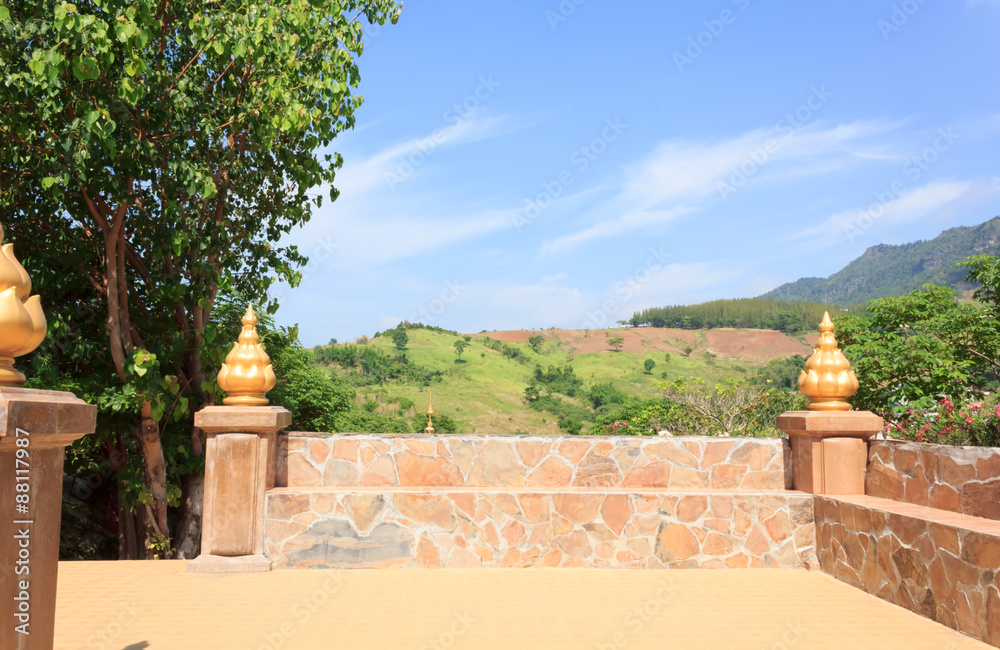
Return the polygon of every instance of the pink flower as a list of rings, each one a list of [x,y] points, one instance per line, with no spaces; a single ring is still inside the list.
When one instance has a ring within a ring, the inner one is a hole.
[[[913,414],[916,412],[912,409],[909,409],[908,412],[908,414]]]
[[[969,406],[970,410],[979,410],[983,407],[981,403],[974,403]]]
[[[972,424],[973,421],[972,418],[967,417],[965,420],[966,424]]]

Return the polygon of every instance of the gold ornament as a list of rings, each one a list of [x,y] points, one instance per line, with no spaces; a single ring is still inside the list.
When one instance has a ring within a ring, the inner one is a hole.
[[[14,255],[13,244],[7,243],[0,248],[0,385],[15,386],[23,384],[26,376],[13,367],[14,357],[25,355],[36,349],[45,338],[47,330],[47,323],[41,307],[39,296],[30,296],[31,288],[30,277]],[[0,242],[3,242],[3,229],[0,225]]]
[[[426,412],[428,418],[428,422],[427,426],[424,431],[424,433],[431,434],[435,433],[435,430],[432,425],[432,416],[436,414],[435,410],[432,403],[432,395],[433,394],[429,393],[429,399],[428,408]]]
[[[848,411],[852,408],[846,399],[855,393],[859,386],[855,373],[850,368],[850,363],[838,347],[833,332],[834,327],[827,311],[819,327],[821,334],[813,354],[807,362],[798,380],[798,390],[811,399],[808,410],[829,411]]]
[[[249,306],[242,320],[243,326],[237,342],[233,346],[218,374],[217,379],[219,386],[229,394],[223,401],[225,405],[258,406],[269,404],[264,394],[275,386],[276,378],[269,357],[262,346],[256,329],[257,319],[251,306]]]

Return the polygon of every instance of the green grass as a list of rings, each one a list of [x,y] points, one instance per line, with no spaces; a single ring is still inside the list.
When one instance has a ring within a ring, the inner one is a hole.
[[[746,362],[735,363],[723,358],[706,359],[697,350],[689,357],[673,353],[668,363],[662,351],[651,350],[640,353],[624,351],[572,355],[564,349],[557,337],[550,335],[536,354],[527,343],[508,343],[521,349],[529,359],[522,364],[502,356],[500,352],[487,348],[481,338],[472,338],[459,364],[453,346],[457,336],[416,329],[407,331],[409,340],[405,353],[411,363],[445,372],[444,381],[431,383],[435,410],[456,420],[462,433],[511,433],[515,431],[552,434],[560,433],[555,416],[529,409],[522,397],[537,363],[544,369],[550,365],[561,366],[571,363],[577,375],[589,386],[610,381],[621,391],[639,398],[655,397],[660,383],[678,378],[697,376],[712,382],[740,374],[740,368],[748,369]],[[378,403],[377,413],[408,416],[426,411],[429,394],[428,387],[410,382],[387,382],[382,385],[358,388],[358,403],[374,400]],[[389,336],[381,336],[367,343],[393,355],[397,353]],[[398,401],[401,396],[412,400],[415,405],[400,413]],[[643,363],[648,358],[656,362],[651,374],[644,373]],[[329,368],[331,374],[344,374],[335,364]],[[584,402],[573,398],[574,404]],[[666,381],[660,376],[667,372]]]

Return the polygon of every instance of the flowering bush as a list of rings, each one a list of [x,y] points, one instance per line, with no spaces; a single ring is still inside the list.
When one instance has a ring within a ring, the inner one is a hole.
[[[992,446],[1000,446],[1000,403],[990,406],[984,406],[982,402],[958,405],[947,398],[942,398],[934,409],[907,409],[896,422],[886,422],[886,437],[911,441],[953,445]]]

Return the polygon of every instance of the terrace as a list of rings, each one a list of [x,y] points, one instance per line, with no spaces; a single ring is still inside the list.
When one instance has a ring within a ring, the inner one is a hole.
[[[883,421],[870,413],[845,410],[854,379],[836,345],[828,319],[800,385],[813,410],[783,413],[777,421],[787,438],[467,435],[399,434],[288,432],[290,414],[262,397],[274,380],[248,310],[240,340],[218,376],[228,405],[205,407],[194,421],[208,436],[201,555],[193,561],[57,563],[62,447],[93,431],[95,409],[68,393],[0,387],[0,474],[14,477],[19,458],[31,457],[30,508],[5,499],[1,515],[29,532],[1,539],[5,620],[32,620],[30,637],[9,624],[0,631],[2,648],[119,648],[512,647],[746,647],[963,648],[1000,646],[1000,451],[873,440]],[[31,564],[31,584],[12,580],[18,556]]]

